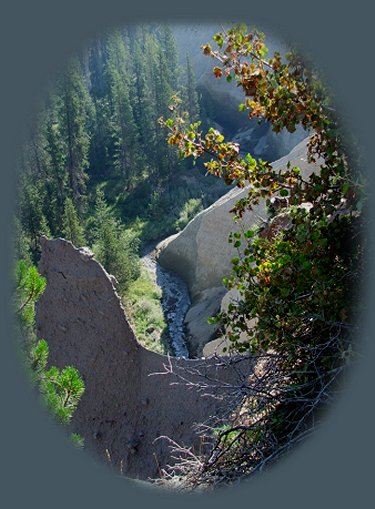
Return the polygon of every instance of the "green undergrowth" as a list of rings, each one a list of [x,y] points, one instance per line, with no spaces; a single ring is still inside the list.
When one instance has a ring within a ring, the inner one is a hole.
[[[140,277],[131,283],[123,297],[125,307],[128,318],[135,332],[137,339],[144,347],[155,352],[163,354],[167,353],[166,334],[167,325],[164,319],[161,303],[161,291],[146,268],[142,267]]]
[[[229,190],[228,186],[218,179],[212,176],[206,176],[201,172],[191,169],[180,173],[173,181],[154,185],[149,182],[144,182],[136,188],[125,193],[120,193],[113,202],[113,210],[118,216],[127,228],[131,228],[139,237],[142,243],[168,236],[182,230],[192,218],[202,210],[210,205]]]

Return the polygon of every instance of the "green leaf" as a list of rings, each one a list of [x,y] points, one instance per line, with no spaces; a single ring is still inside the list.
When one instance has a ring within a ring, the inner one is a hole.
[[[255,235],[255,231],[253,230],[248,230],[244,232],[244,236],[246,239],[251,238],[253,238]]]
[[[249,154],[248,153],[245,157],[245,161],[250,165],[255,166],[256,164],[256,160]]]
[[[261,58],[264,58],[268,51],[268,49],[264,44],[263,46],[259,51],[259,55],[260,53]]]
[[[221,49],[222,45],[223,47],[224,40],[223,35],[220,33],[218,33],[213,36],[213,39]]]

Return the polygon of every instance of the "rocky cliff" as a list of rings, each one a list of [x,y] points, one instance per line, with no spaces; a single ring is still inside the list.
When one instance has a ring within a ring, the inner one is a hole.
[[[148,351],[138,343],[127,320],[120,300],[113,285],[113,279],[86,249],[77,249],[69,242],[62,239],[50,240],[42,238],[42,254],[39,270],[47,279],[46,290],[37,304],[37,336],[47,340],[50,351],[49,363],[61,367],[71,364],[78,369],[87,387],[72,421],[72,430],[81,434],[85,440],[85,448],[105,460],[109,458],[113,466],[129,477],[143,479],[158,477],[160,468],[173,463],[167,441],[161,437],[167,436],[178,443],[200,448],[200,437],[194,432],[193,425],[207,420],[222,411],[220,400],[208,395],[202,395],[197,384],[210,378],[211,389],[207,391],[218,397],[224,390],[222,382],[240,383],[240,374],[223,361],[193,360],[170,358]],[[250,371],[251,366],[244,362],[242,367],[245,374]],[[181,382],[180,375],[188,380],[189,386]]]
[[[231,273],[231,260],[237,253],[232,244],[228,243],[229,232],[241,231],[241,225],[233,222],[230,210],[239,199],[247,194],[248,189],[234,188],[209,207],[201,212],[186,226],[184,230],[164,240],[157,246],[159,263],[169,269],[175,272],[187,282],[191,296],[192,305],[185,319],[188,335],[190,339],[190,347],[192,356],[201,356],[204,344],[214,337],[215,331],[213,326],[207,325],[207,317],[212,315],[220,309],[222,299],[226,292],[222,284],[222,279]],[[308,138],[306,138],[295,147],[289,154],[274,162],[273,167],[277,170],[285,168],[288,162],[300,168],[303,175],[308,175],[317,169],[318,164],[307,163],[306,147]],[[245,214],[242,225],[248,228],[266,223],[266,210],[264,201]]]

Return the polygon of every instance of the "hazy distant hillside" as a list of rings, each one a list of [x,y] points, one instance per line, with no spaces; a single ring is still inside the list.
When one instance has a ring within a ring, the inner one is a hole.
[[[222,30],[222,26],[218,23],[206,25],[171,25],[173,30],[179,52],[179,59],[182,66],[186,66],[186,54],[190,57],[196,76],[198,89],[202,97],[208,118],[221,129],[226,136],[240,143],[242,151],[249,152],[258,157],[272,161],[287,154],[290,150],[306,136],[306,132],[299,130],[292,134],[287,132],[276,135],[271,131],[268,125],[259,126],[256,120],[250,122],[246,115],[238,111],[238,104],[242,102],[243,94],[242,90],[233,83],[227,83],[225,79],[215,79],[211,69],[216,65],[213,59],[202,54],[201,46],[206,43],[215,44],[212,40],[213,35]],[[266,35],[266,44],[271,55],[275,50],[286,52],[286,46],[280,41]]]

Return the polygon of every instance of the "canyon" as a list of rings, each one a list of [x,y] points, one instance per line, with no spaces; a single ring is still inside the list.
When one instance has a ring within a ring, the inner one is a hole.
[[[87,248],[75,248],[72,243],[61,238],[52,240],[42,237],[41,242],[42,250],[39,271],[47,280],[47,288],[38,302],[36,311],[37,335],[48,342],[50,351],[49,363],[61,368],[69,364],[77,368],[85,382],[85,392],[71,423],[71,429],[84,437],[85,448],[129,477],[146,480],[159,477],[162,470],[175,461],[170,448],[172,441],[196,451],[203,450],[202,438],[196,428],[196,424],[216,425],[218,416],[224,416],[230,409],[228,402],[252,371],[252,361],[246,358],[215,355],[215,348],[206,349],[217,333],[206,320],[236,295],[225,290],[221,280],[230,273],[233,249],[227,241],[229,233],[240,229],[241,225],[234,223],[229,212],[235,203],[248,190],[234,188],[208,208],[197,215],[181,232],[166,239],[156,246],[158,263],[179,276],[187,284],[192,304],[185,317],[186,339],[190,358],[165,356],[147,350],[138,342],[116,291],[116,282]],[[303,140],[286,156],[275,162],[273,167],[282,170],[288,162],[299,167],[305,176],[315,170],[318,164],[307,163],[306,148],[307,140]],[[265,203],[261,203],[246,215],[245,227],[267,225]]]

